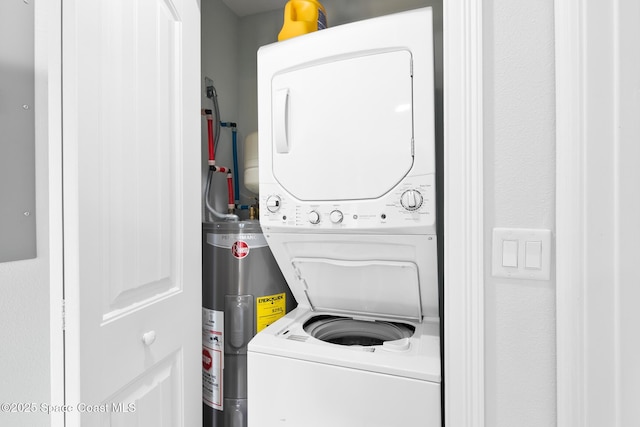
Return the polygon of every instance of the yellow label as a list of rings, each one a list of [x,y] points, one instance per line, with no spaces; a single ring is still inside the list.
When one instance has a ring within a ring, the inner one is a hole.
[[[279,294],[257,297],[256,300],[256,330],[259,332],[277,320],[285,315],[286,309],[286,293],[281,293]]]

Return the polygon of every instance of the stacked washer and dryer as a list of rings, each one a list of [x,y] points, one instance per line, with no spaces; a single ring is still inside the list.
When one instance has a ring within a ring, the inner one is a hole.
[[[255,336],[248,346],[249,425],[255,427],[288,426],[301,427],[441,426],[441,375],[436,220],[434,113],[434,63],[431,8],[425,8],[335,27],[260,48],[258,57],[259,140],[261,225],[275,258],[299,306]]]

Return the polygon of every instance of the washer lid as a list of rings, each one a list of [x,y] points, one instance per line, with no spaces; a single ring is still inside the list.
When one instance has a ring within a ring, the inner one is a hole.
[[[314,310],[322,310],[357,315],[384,317],[421,321],[422,316],[419,279],[417,264],[410,262],[372,260],[358,261],[319,258],[293,258],[292,263],[297,281],[292,286],[301,287],[309,305]]]

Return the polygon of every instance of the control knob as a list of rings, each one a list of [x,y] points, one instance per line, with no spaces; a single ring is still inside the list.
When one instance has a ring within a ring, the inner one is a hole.
[[[343,220],[343,213],[339,210],[333,210],[330,214],[330,220],[335,224],[341,223]]]
[[[320,221],[320,216],[318,212],[314,210],[308,213],[308,219],[311,224],[318,224]]]
[[[280,209],[281,205],[281,199],[280,197],[276,195],[272,195],[267,198],[266,203],[267,210],[272,213],[276,212]]]
[[[413,211],[418,210],[421,206],[423,202],[423,196],[419,191],[414,189],[410,189],[405,191],[401,196],[401,201],[400,199],[401,204],[406,210]]]

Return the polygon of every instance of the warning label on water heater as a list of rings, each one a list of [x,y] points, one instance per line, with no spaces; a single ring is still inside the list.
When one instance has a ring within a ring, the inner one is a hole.
[[[203,402],[212,408],[219,410],[223,410],[223,365],[224,343],[223,337],[224,327],[224,312],[212,310],[202,307],[202,374]]]
[[[281,293],[279,294],[257,297],[256,300],[256,330],[259,332],[286,314],[286,293]]]

